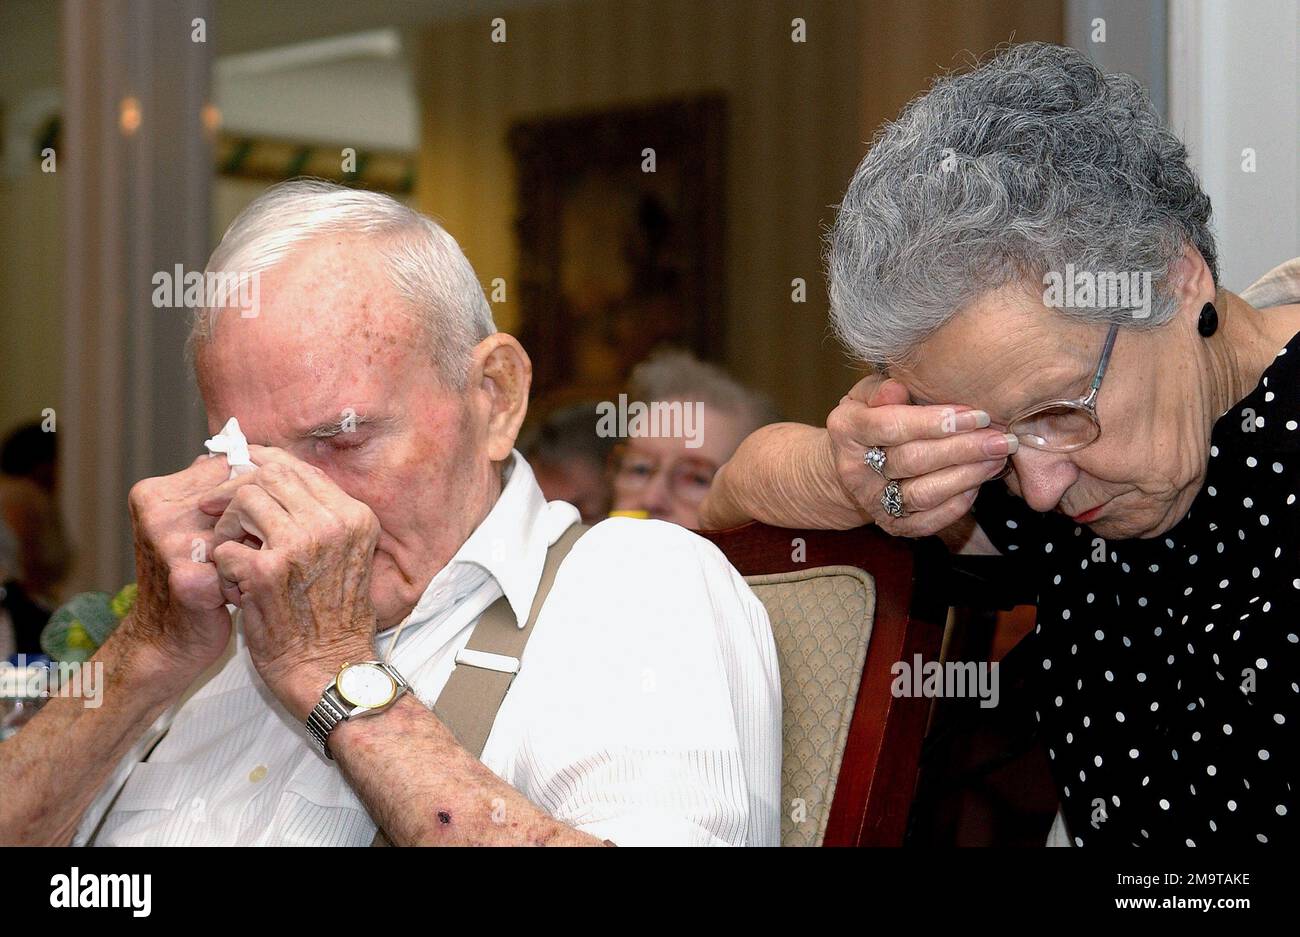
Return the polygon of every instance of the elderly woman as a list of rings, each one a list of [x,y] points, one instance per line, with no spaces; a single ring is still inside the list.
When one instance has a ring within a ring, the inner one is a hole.
[[[1228,844],[1296,840],[1296,727],[1300,717],[1300,523],[1300,276],[1280,270],[1257,293],[1262,309],[1220,287],[1208,200],[1187,164],[1187,155],[1132,78],[1103,74],[1074,50],[1033,43],[1012,48],[969,73],[942,78],[878,136],[849,186],[830,237],[828,264],[834,324],[850,351],[877,371],[848,392],[822,429],[781,423],[753,434],[720,473],[702,514],[706,525],[723,528],[753,518],[784,526],[848,527],[870,522],[901,536],[941,535],[953,551],[1005,554],[1038,591],[1031,700],[1053,765],[1069,840],[1076,844]]]

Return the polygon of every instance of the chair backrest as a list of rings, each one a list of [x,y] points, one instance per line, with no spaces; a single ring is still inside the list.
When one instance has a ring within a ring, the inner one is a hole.
[[[895,662],[937,658],[942,638],[943,607],[918,584],[933,545],[922,546],[866,528],[853,531],[786,530],[753,523],[728,531],[705,531],[700,534],[714,542],[745,577],[768,611],[779,656],[783,696],[782,845],[902,845],[916,783],[922,742],[929,711],[929,700],[894,697],[891,691]]]
[[[853,566],[829,566],[802,571],[745,577],[768,611],[780,663],[783,704],[783,752],[781,785],[783,805],[781,845],[816,846],[823,842],[868,647],[875,608],[875,585],[870,576]]]

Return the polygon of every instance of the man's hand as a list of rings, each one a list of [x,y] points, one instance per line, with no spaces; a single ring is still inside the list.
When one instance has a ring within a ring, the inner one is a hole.
[[[113,638],[131,648],[151,675],[163,676],[178,693],[221,655],[230,640],[231,622],[215,568],[210,561],[214,540],[215,520],[201,510],[198,503],[229,475],[226,459],[202,455],[183,471],[167,476],[142,480],[132,487],[128,501],[133,526],[138,592],[135,605]]]
[[[264,681],[297,718],[304,719],[343,663],[374,658],[375,617],[370,597],[370,576],[380,523],[369,507],[347,495],[320,470],[279,449],[255,446],[249,448],[258,470],[232,479],[202,501],[202,510],[217,518],[212,556],[225,598],[242,609],[242,621],[250,656]]]

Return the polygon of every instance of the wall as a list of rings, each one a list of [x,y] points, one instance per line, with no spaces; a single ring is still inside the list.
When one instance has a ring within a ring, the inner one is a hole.
[[[1172,0],[1170,8],[1170,124],[1187,144],[1193,165],[1213,203],[1213,226],[1218,242],[1222,283],[1230,290],[1240,291],[1277,264],[1300,255],[1300,47],[1300,1],[1287,0]],[[1244,171],[1243,150],[1254,150],[1255,172]]]
[[[41,411],[48,406],[58,410],[61,397],[60,376],[62,372],[63,330],[60,287],[62,254],[59,225],[60,191],[58,174],[44,174],[36,170],[18,177],[0,178],[0,296],[0,319],[3,323],[3,339],[0,343],[0,436],[19,423],[41,418]]]
[[[507,130],[517,120],[720,90],[729,98],[726,307],[727,363],[738,376],[770,393],[790,417],[819,422],[853,381],[854,372],[828,333],[820,257],[821,235],[876,123],[891,116],[962,49],[984,50],[1016,33],[1017,38],[1060,38],[1059,3],[941,2],[924,7],[899,0],[867,3],[772,0],[744,5],[718,0],[628,0],[616,4],[570,1],[506,12],[507,42],[492,44],[489,16],[437,23],[425,29],[415,64],[424,120],[416,202],[457,236],[483,281],[516,277],[513,166],[505,143]],[[518,330],[520,313],[512,299],[496,308],[500,328]],[[808,303],[791,303],[791,280],[799,276],[808,281]],[[807,43],[791,42],[791,20],[798,15],[807,21]]]
[[[1067,0],[1065,7],[1066,43],[1084,51],[1105,71],[1131,74],[1146,88],[1157,111],[1168,116],[1167,91],[1168,77],[1167,54],[1168,13],[1166,0]],[[1095,41],[1093,36],[1104,37],[1104,41]]]
[[[0,435],[21,422],[39,418],[43,407],[57,408],[61,399],[62,347],[61,270],[62,242],[59,224],[61,173],[43,174],[32,148],[33,138],[50,114],[57,113],[59,97],[58,5],[41,0],[8,0],[0,5],[0,139],[5,147],[0,162]]]

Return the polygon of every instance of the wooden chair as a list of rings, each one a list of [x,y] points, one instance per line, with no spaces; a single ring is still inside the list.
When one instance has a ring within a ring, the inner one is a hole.
[[[938,659],[948,603],[926,581],[931,571],[942,569],[938,542],[895,539],[871,527],[848,531],[789,530],[753,523],[729,530],[699,532],[722,550],[768,608],[779,653],[783,696],[782,845],[902,845],[905,836],[931,700],[893,696],[894,663]]]

